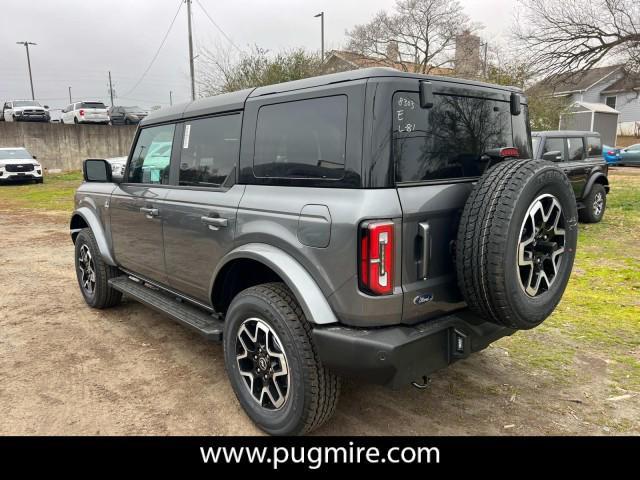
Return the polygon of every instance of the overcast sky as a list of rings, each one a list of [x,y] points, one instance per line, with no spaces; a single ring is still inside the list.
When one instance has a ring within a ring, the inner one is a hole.
[[[101,100],[108,103],[108,71],[111,71],[117,97],[116,104],[149,107],[153,105],[168,105],[170,90],[176,103],[189,99],[189,77],[186,8],[184,4],[154,64],[136,89],[132,89],[150,63],[178,9],[181,0],[0,0],[0,101],[30,97],[25,48],[14,42],[29,41],[38,43],[30,49],[36,99],[54,108],[64,107],[68,103],[68,86],[72,87],[72,100]],[[271,50],[301,47],[319,50],[320,24],[313,14],[325,11],[325,50],[342,47],[345,42],[344,32],[355,24],[366,22],[379,10],[392,8],[395,0],[232,0],[193,0],[193,12],[196,55],[201,47],[212,49],[234,49],[207,17],[198,2],[241,50],[255,44]],[[515,0],[460,0],[471,20],[484,24],[481,36],[491,41],[507,31],[512,17]]]

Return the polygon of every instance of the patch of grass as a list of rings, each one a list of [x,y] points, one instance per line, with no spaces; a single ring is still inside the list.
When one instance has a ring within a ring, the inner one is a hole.
[[[44,184],[8,184],[0,186],[0,206],[4,209],[30,209],[60,212],[72,212],[74,203],[74,192],[82,181],[82,173],[76,171],[45,175]]]

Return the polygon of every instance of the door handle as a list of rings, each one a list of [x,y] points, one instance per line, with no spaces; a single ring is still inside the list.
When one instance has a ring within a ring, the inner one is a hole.
[[[142,207],[141,209],[140,207],[140,212],[145,213],[147,218],[151,218],[159,216],[159,212],[158,209],[154,208],[148,208]]]
[[[428,222],[422,222],[418,224],[419,228],[419,235],[421,239],[421,248],[420,279],[425,281],[428,277],[429,269],[429,261],[431,253],[431,242],[430,227]]]
[[[215,217],[201,216],[201,220],[203,223],[208,225],[209,229],[213,230],[217,230],[221,227],[228,227],[228,219],[219,217]]]

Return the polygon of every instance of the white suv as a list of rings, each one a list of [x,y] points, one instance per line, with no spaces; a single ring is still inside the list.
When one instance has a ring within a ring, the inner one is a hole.
[[[62,110],[61,123],[70,124],[89,123],[108,124],[110,120],[107,108],[102,102],[77,102],[67,106]]]
[[[0,183],[5,183],[10,181],[29,180],[33,180],[38,183],[43,183],[43,168],[33,155],[32,155],[24,148],[15,147],[17,148],[0,148]]]

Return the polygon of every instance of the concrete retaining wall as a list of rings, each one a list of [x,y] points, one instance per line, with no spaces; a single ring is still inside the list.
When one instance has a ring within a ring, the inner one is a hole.
[[[24,147],[39,160],[46,169],[77,170],[82,168],[82,161],[87,158],[108,158],[128,155],[131,144],[136,130],[136,126],[82,125],[65,125],[54,123],[0,122],[0,147]]]

